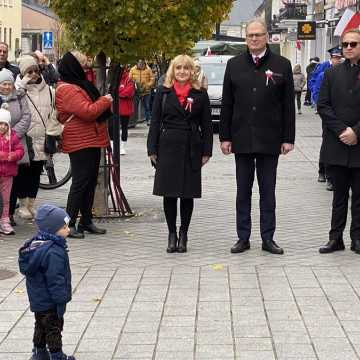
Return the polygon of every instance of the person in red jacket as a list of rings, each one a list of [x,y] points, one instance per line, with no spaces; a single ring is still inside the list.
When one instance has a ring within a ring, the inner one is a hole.
[[[2,210],[0,222],[0,230],[3,234],[12,235],[15,233],[10,223],[9,216],[9,212],[10,192],[12,187],[13,177],[17,175],[18,169],[17,161],[19,161],[24,155],[24,149],[15,131],[10,129],[11,119],[11,114],[6,108],[4,103],[0,111],[0,195],[2,199]]]
[[[135,86],[133,81],[129,77],[129,71],[126,66],[123,71],[118,90],[119,92],[119,110],[121,126],[121,138],[120,155],[126,155],[126,145],[128,137],[128,126],[130,117],[134,114],[134,105],[133,100],[135,93]]]
[[[92,221],[92,210],[102,149],[110,145],[107,127],[107,121],[112,115],[110,109],[112,102],[112,95],[101,96],[97,88],[90,82],[86,78],[84,70],[87,60],[86,56],[79,52],[75,51],[66,53],[59,64],[60,81],[56,90],[56,104],[59,120],[64,126],[62,137],[62,151],[69,154],[72,172],[72,183],[68,197],[66,210],[71,219],[69,224],[70,230],[70,237],[83,239],[85,231],[95,234],[104,234],[107,230],[96,227]],[[77,229],[76,221],[80,210],[81,216]]]

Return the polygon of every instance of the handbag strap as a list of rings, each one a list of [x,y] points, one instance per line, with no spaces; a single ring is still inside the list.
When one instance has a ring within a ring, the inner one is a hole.
[[[40,112],[29,95],[28,94],[27,92],[26,95],[34,107],[40,118],[44,126],[46,132],[46,126],[43,118]]]

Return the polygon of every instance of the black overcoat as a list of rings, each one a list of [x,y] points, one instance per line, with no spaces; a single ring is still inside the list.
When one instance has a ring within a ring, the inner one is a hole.
[[[210,104],[208,96],[206,91],[191,89],[188,98],[194,100],[190,111],[185,109],[180,103],[173,89],[160,86],[157,91],[153,105],[152,118],[147,141],[148,155],[157,154],[157,161],[153,194],[159,196],[189,198],[201,198],[201,156],[212,156],[213,137]]]
[[[265,56],[260,59],[260,64],[256,66],[250,53],[246,52],[229,60],[225,71],[219,133],[220,141],[232,141],[232,152],[239,153],[280,154],[282,143],[294,143],[295,137],[295,109],[293,76],[290,62],[286,58],[272,53],[268,47]],[[266,70],[272,71],[272,79],[266,80]]]
[[[321,161],[330,165],[336,165],[350,167],[360,167],[360,69],[360,65],[351,66],[350,62],[347,59],[344,63],[331,68],[326,71],[324,77],[321,87],[317,106],[319,115],[321,116],[324,130],[323,135],[323,146],[321,156]],[[343,143],[339,140],[339,136],[348,127],[352,127],[358,138],[358,144],[350,146]]]

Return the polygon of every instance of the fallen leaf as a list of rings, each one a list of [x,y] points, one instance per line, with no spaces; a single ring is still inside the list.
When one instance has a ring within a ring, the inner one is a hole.
[[[224,269],[224,265],[220,264],[216,264],[212,265],[213,270],[217,271],[222,270]]]

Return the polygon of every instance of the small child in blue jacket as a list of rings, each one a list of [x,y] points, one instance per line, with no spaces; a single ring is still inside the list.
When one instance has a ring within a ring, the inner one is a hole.
[[[68,226],[70,219],[67,213],[62,208],[46,204],[38,208],[35,220],[39,231],[32,239],[27,241],[19,251],[19,265],[21,273],[26,276],[26,284],[31,310],[35,316],[35,325],[33,341],[34,346],[31,360],[76,360],[73,356],[66,356],[62,350],[62,332],[64,323],[63,319],[67,303],[72,299],[71,274],[66,239],[70,231]]]

